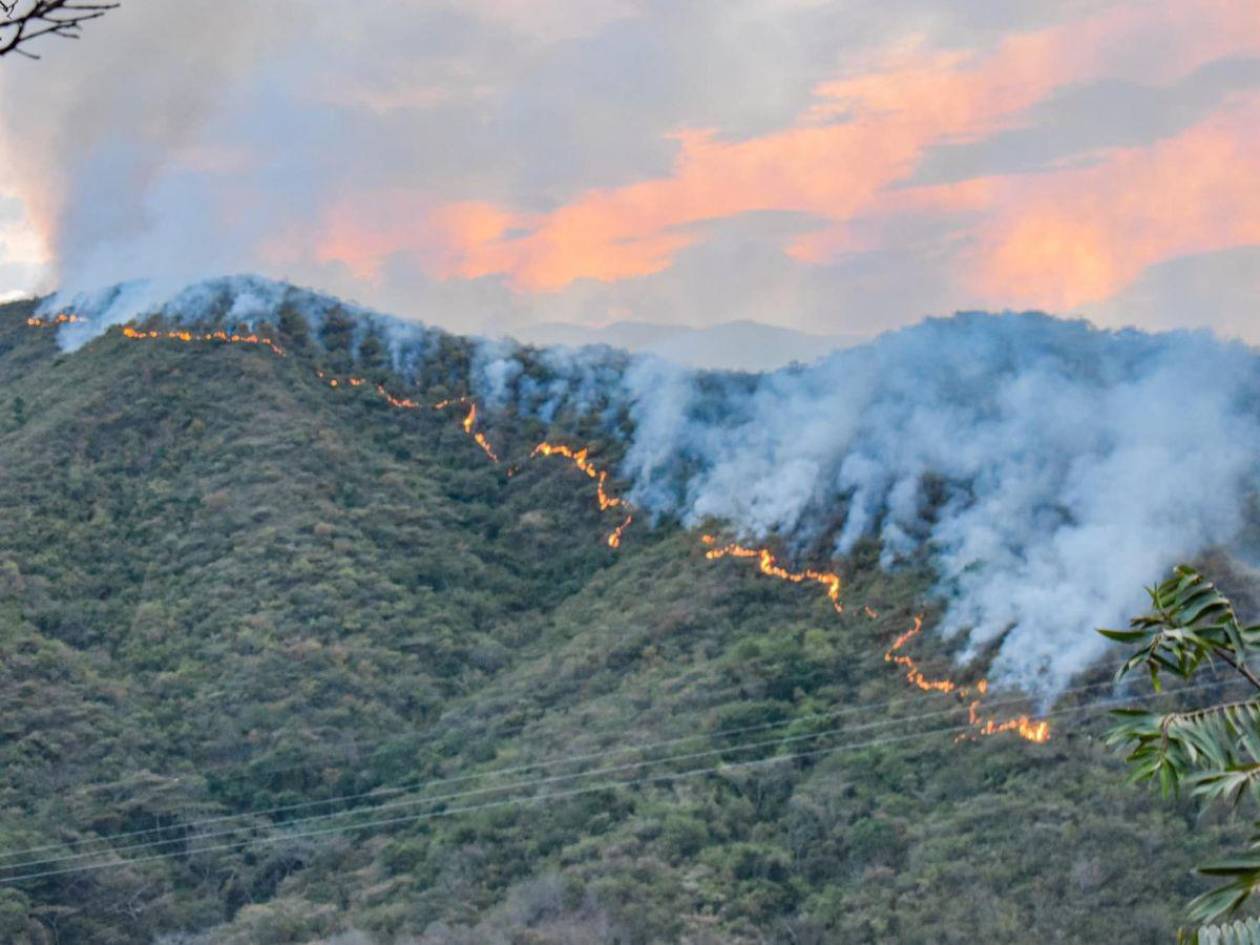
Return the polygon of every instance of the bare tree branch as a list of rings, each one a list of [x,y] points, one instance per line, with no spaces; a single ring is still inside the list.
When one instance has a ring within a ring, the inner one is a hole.
[[[119,6],[119,2],[94,2],[90,0],[0,0],[0,57],[10,53],[15,53],[34,59],[40,58],[24,47],[34,39],[47,35],[55,35],[76,40],[80,36],[82,23],[102,16]]]

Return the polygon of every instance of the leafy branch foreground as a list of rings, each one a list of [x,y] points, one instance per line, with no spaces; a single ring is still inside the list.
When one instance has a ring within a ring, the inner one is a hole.
[[[1156,713],[1140,709],[1116,709],[1119,720],[1106,735],[1108,743],[1128,750],[1126,761],[1131,767],[1131,781],[1156,781],[1165,798],[1179,793],[1182,787],[1206,803],[1220,802],[1236,807],[1247,800],[1260,801],[1260,695],[1194,710]],[[1161,672],[1187,680],[1219,659],[1260,693],[1260,680],[1247,664],[1260,645],[1260,625],[1242,625],[1230,600],[1192,567],[1181,565],[1165,582],[1149,589],[1153,610],[1132,620],[1128,630],[1099,630],[1108,639],[1138,647],[1117,672],[1117,679],[1144,667],[1156,692],[1161,689]],[[1193,922],[1210,923],[1232,917],[1260,887],[1260,824],[1258,820],[1246,852],[1197,867],[1200,874],[1227,881],[1190,902],[1187,915]],[[1217,925],[1208,924],[1179,933],[1179,941],[1196,945],[1260,945],[1260,922],[1251,918]]]

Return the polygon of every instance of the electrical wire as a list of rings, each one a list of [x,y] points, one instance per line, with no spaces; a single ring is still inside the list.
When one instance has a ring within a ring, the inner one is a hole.
[[[164,852],[103,863],[66,867],[0,878],[0,885],[175,857],[230,850],[331,834],[351,832],[502,806],[575,796],[618,787],[672,780],[707,773],[738,769],[839,752],[896,743],[936,734],[965,734],[974,730],[974,724],[969,723],[925,731],[749,761],[731,763],[655,776],[610,782],[600,785],[543,794],[534,797],[514,798],[345,825],[295,832],[283,832],[269,837],[249,838],[187,850]],[[449,795],[396,805],[384,805],[363,810],[294,820],[289,825],[326,820],[334,816],[345,816],[472,796],[497,791],[569,781],[604,774],[725,753],[735,749],[724,748],[632,764]],[[1219,687],[1221,683],[1214,682],[1105,701],[1048,712],[1042,718],[1095,714],[1105,709],[1147,699]],[[762,743],[755,746],[781,745],[790,740],[848,734],[858,729],[843,729]],[[100,851],[99,855],[138,849],[140,844],[117,851]],[[43,865],[40,860],[17,865],[13,868]],[[890,723],[917,720],[914,716],[896,720],[886,720]],[[216,835],[206,834],[192,840],[207,839]]]
[[[709,732],[700,732],[658,741],[522,764],[499,769],[429,780],[236,813],[196,819],[166,826],[145,828],[67,843],[45,845],[0,853],[0,860],[44,851],[94,843],[111,843],[115,841],[249,818],[267,816],[315,807],[368,799],[385,798],[437,786],[457,784],[482,778],[491,778],[636,752],[652,751],[702,738],[725,738],[858,714],[872,714],[902,705],[920,703],[918,697],[900,697],[894,700],[843,707],[829,712],[804,715],[784,720]],[[952,706],[948,709],[905,716],[870,724],[876,726],[923,720],[957,712],[962,706]],[[1062,695],[1077,694],[1112,685],[1111,680],[1066,689]],[[1024,704],[1027,700],[1019,697],[985,704],[989,710]],[[41,861],[0,864],[0,869],[13,869]],[[185,837],[173,837],[151,842],[155,844],[176,842]],[[91,855],[89,851],[56,858],[65,859]],[[952,693],[930,693],[927,695],[956,696]],[[287,823],[301,822],[310,818],[295,818]]]

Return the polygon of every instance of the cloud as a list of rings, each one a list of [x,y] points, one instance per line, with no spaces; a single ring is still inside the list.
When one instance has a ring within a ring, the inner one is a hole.
[[[1035,242],[1019,224],[1040,214],[1045,195],[1102,184],[1077,172],[1111,162],[1116,176],[1163,160],[1161,148],[1228,113],[1254,86],[1260,27],[1250,1],[1089,3],[769,0],[570,0],[334,6],[314,18],[299,1],[189,0],[178,8],[133,4],[103,20],[89,43],[51,45],[42,63],[17,63],[0,75],[0,154],[24,213],[21,261],[11,226],[0,259],[16,288],[87,287],[142,274],[175,284],[210,273],[253,270],[318,285],[467,330],[573,317],[596,325],[618,317],[714,324],[728,312],[818,331],[868,330],[971,304],[1098,304],[1176,253],[1211,251],[1239,234],[1228,225],[1216,240],[1135,239],[1136,226],[1088,226],[1089,252],[1053,251],[1029,284]],[[1222,205],[1212,188],[1206,215]]]
[[[1142,147],[1183,132],[1223,105],[1232,93],[1260,86],[1260,59],[1229,59],[1212,61],[1168,85],[1161,86],[1111,78],[1065,87],[1028,110],[1018,126],[978,140],[940,145],[927,150],[907,185],[945,184],[970,179],[1036,172],[1053,172],[1069,165],[1092,162],[1106,149]]]
[[[1255,338],[1260,310],[1260,244],[1180,257],[1151,267],[1120,293],[1092,310],[1095,319],[1101,323],[1118,327],[1136,325],[1165,330],[1180,327],[1211,329],[1236,338]],[[1213,299],[1211,306],[1203,303],[1207,298]]]
[[[1063,311],[1104,300],[1133,282],[1147,267],[1180,256],[1260,243],[1260,190],[1247,184],[1260,174],[1260,93],[1238,97],[1186,132],[1144,149],[1118,149],[1090,167],[1010,181],[994,217],[983,225],[972,279],[980,298]]]
[[[911,179],[930,148],[948,141],[978,141],[1009,133],[1055,91],[1070,83],[1134,70],[1127,48],[1137,40],[1176,51],[1146,73],[1175,78],[1200,73],[1217,58],[1260,49],[1260,29],[1253,28],[1239,4],[1217,3],[1207,17],[1191,17],[1183,10],[1155,16],[1149,7],[1119,7],[1076,22],[1005,36],[992,51],[934,49],[921,37],[910,37],[873,55],[861,70],[815,86],[812,103],[785,128],[733,141],[710,129],[689,127],[671,135],[679,150],[667,175],[609,188],[596,188],[544,214],[478,205],[480,217],[496,219],[498,226],[455,229],[444,236],[449,251],[436,260],[422,249],[440,223],[427,214],[415,217],[413,236],[401,229],[381,252],[410,248],[441,279],[504,275],[521,292],[555,292],[583,278],[611,282],[662,272],[696,240],[693,227],[707,221],[766,211],[814,214],[830,223],[823,233],[791,243],[785,250],[802,261],[821,262],[844,253],[869,249],[851,231],[856,217],[903,212],[907,202],[945,211],[991,204],[993,188],[974,182],[889,195],[890,185]],[[1100,277],[1078,265],[1058,274],[1063,281],[1084,280],[1076,294],[1088,299]],[[1205,74],[1217,77],[1215,93],[1250,78],[1217,68]],[[1187,108],[1197,107],[1191,90]]]

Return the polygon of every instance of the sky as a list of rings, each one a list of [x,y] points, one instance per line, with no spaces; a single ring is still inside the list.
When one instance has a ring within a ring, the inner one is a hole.
[[[41,60],[0,59],[0,296],[95,287],[138,276],[182,283],[202,276],[251,271],[337,293],[367,305],[464,332],[527,334],[542,322],[596,328],[626,321],[705,328],[743,319],[825,336],[865,336],[961,309],[1039,309],[1114,326],[1210,328],[1260,343],[1260,4],[1252,0],[883,0],[475,0],[350,4],[319,0],[128,0],[73,42],[45,40]]]

